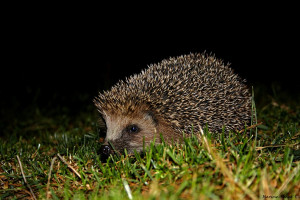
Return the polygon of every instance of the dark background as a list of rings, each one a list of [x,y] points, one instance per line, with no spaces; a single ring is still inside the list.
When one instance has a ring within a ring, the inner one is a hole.
[[[202,52],[213,53],[217,57],[223,59],[225,63],[231,63],[231,67],[244,78],[248,80],[249,86],[259,82],[267,85],[276,82],[289,90],[299,89],[298,65],[296,61],[298,56],[289,38],[268,37],[261,35],[254,37],[241,37],[218,35],[211,37],[202,37],[198,35],[178,37],[172,36],[156,39],[149,35],[145,37],[117,35],[109,38],[103,36],[75,33],[71,34],[72,30],[55,35],[49,33],[34,35],[16,35],[10,38],[11,43],[5,51],[1,72],[1,93],[1,99],[15,96],[22,97],[21,102],[32,98],[29,96],[37,90],[45,96],[61,95],[77,99],[71,94],[78,92],[90,93],[96,95],[98,90],[107,89],[119,80],[134,73],[138,73],[149,64],[159,62],[163,59],[193,52]]]
[[[1,116],[2,126],[11,118],[17,118],[22,111],[27,108],[33,109],[37,107],[45,112],[55,106],[67,107],[72,115],[76,115],[91,104],[94,96],[104,89],[108,89],[119,80],[134,73],[138,73],[152,63],[159,63],[162,59],[194,52],[202,52],[213,53],[219,58],[223,59],[225,63],[231,63],[231,67],[243,78],[247,79],[249,86],[260,84],[270,88],[274,82],[290,94],[299,94],[300,89],[299,78],[299,41],[296,27],[287,23],[274,20],[247,20],[232,25],[229,21],[219,21],[208,26],[200,23],[191,25],[180,22],[176,22],[171,24],[167,23],[159,27],[146,22],[142,24],[136,23],[130,25],[125,22],[120,24],[112,22],[105,24],[101,22],[71,19],[65,18],[61,20],[44,19],[39,21],[35,16],[34,20],[18,18],[14,23],[10,23],[3,29],[2,44],[2,58],[0,76]]]

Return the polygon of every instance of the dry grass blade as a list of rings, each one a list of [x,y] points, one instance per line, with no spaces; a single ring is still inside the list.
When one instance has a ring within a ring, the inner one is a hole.
[[[129,186],[127,181],[124,179],[122,179],[122,180],[124,187],[125,190],[127,194],[129,199],[132,200],[133,199],[131,190]]]
[[[294,143],[296,144],[290,144],[276,145],[272,145],[260,147],[256,147],[256,150],[261,150],[267,148],[271,148],[284,147],[288,147],[286,146],[291,147],[298,145],[300,144],[298,143]]]
[[[262,123],[262,122],[255,124],[254,124],[250,126],[249,125],[246,129],[247,130],[251,130],[250,129],[258,127],[258,126],[263,124]],[[238,133],[243,133],[245,130],[245,129],[238,131]]]
[[[58,153],[57,155],[63,163],[65,163],[78,177],[81,178],[81,176],[68,162]]]
[[[18,155],[17,156],[17,157],[20,167],[23,178],[26,185],[29,189],[32,196],[32,198],[36,200],[36,198],[31,187],[30,186],[27,181],[24,173],[21,161]]]
[[[48,179],[46,192],[47,198],[48,200],[50,197],[50,191],[49,193],[50,183],[51,175],[54,163],[57,158],[56,156],[52,159],[51,163],[50,170],[49,169]]]
[[[290,181],[293,180],[294,176],[296,176],[300,169],[300,164],[298,164],[298,166],[294,169],[289,177],[283,182],[281,186],[277,191],[275,194],[275,196],[279,196],[284,190],[287,186]]]

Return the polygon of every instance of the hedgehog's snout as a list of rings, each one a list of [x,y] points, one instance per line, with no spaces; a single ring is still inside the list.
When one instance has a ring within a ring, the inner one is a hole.
[[[101,154],[105,155],[109,155],[108,156],[112,153],[112,150],[110,146],[108,145],[102,145],[100,150],[101,152]]]
[[[101,159],[102,161],[106,161],[111,154],[113,154],[113,150],[111,146],[106,144],[103,144],[100,149],[99,154],[100,152]]]

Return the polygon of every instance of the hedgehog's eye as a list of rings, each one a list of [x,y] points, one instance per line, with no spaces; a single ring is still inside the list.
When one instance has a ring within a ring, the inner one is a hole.
[[[138,133],[140,130],[137,125],[133,125],[135,124],[127,126],[127,128],[126,128],[128,133]]]

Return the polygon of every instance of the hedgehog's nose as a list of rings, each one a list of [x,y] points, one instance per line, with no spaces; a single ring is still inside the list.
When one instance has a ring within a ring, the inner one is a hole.
[[[111,154],[113,154],[113,151],[110,145],[102,145],[100,149],[100,152],[99,152],[101,156],[101,160],[104,161],[106,161]]]
[[[111,153],[111,147],[108,145],[102,145],[100,149],[101,154],[109,156]]]

